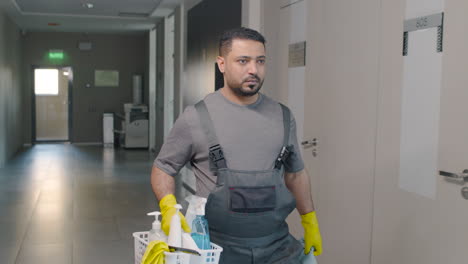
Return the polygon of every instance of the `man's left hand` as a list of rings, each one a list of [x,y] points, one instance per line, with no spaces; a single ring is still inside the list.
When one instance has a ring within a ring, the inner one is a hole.
[[[304,236],[305,246],[304,252],[306,255],[310,253],[312,247],[315,249],[313,253],[315,257],[322,253],[322,241],[318,224],[318,221],[316,216],[315,211],[300,216],[302,220],[301,222],[304,228],[305,232]]]

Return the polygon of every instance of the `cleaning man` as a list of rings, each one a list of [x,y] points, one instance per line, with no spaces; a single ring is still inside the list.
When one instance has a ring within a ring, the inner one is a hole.
[[[305,171],[297,140],[295,121],[288,108],[259,92],[264,80],[266,57],[264,37],[256,31],[248,28],[239,28],[225,32],[220,40],[217,62],[219,69],[224,74],[224,87],[208,95],[196,105],[188,107],[175,123],[154,163],[151,178],[153,190],[160,202],[163,230],[168,233],[170,221],[175,212],[173,207],[176,203],[174,177],[186,163],[190,162],[197,181],[197,195],[208,198],[206,206],[206,217],[209,224],[211,241],[223,247],[220,264],[275,263],[299,264],[302,251],[307,254],[314,248],[314,256],[322,253],[321,237],[310,191],[309,177]],[[290,235],[285,220],[296,207],[301,216],[305,233],[305,247]],[[183,217],[181,221],[185,231],[190,231]]]

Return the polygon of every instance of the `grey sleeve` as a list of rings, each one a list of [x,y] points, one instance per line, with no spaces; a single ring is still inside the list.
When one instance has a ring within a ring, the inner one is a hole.
[[[179,172],[191,158],[193,145],[192,137],[189,125],[186,119],[186,110],[179,118],[178,118],[170,132],[167,138],[166,138],[160,151],[154,162],[154,165],[169,175],[176,176]]]
[[[293,144],[293,151],[285,162],[284,167],[285,167],[285,171],[289,173],[293,173],[298,172],[304,169],[304,164],[303,160],[301,156],[300,147],[297,140],[296,123],[295,119],[292,113],[292,111],[290,111],[291,114],[290,127],[289,144]]]

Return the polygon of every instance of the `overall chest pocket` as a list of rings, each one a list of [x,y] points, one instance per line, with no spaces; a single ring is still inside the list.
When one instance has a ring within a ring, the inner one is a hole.
[[[276,208],[276,186],[264,186],[260,187],[229,187],[230,201],[229,200],[231,212],[244,213],[258,213],[272,211]]]

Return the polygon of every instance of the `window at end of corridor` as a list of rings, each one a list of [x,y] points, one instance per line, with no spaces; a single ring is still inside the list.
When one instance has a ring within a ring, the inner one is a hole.
[[[34,72],[35,80],[34,88],[36,96],[37,95],[58,95],[58,69],[35,69],[35,74]]]

